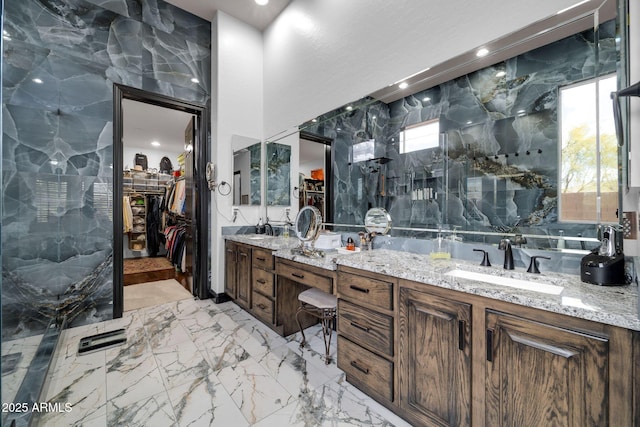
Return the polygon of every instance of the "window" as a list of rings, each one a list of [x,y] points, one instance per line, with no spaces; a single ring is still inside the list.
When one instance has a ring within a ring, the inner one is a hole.
[[[370,160],[375,157],[375,139],[371,139],[359,143],[353,144],[353,163]]]
[[[560,130],[561,148],[560,159],[559,208],[561,221],[586,222],[617,222],[616,213],[618,206],[618,152],[610,93],[616,90],[616,74],[593,79],[560,89]]]
[[[34,201],[36,208],[36,218],[38,223],[46,223],[53,219],[57,219],[65,210],[67,195],[67,183],[63,181],[62,182],[57,179],[53,180],[36,179],[35,196]]]
[[[400,134],[400,140],[399,153],[403,154],[425,149],[439,147],[439,121],[438,119],[421,123],[417,125],[405,128]]]

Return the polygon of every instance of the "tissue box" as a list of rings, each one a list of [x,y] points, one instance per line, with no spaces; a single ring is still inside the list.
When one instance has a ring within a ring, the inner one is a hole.
[[[319,234],[319,235],[315,242],[315,249],[321,249],[325,250],[338,248],[342,246],[342,242],[341,235],[337,233],[331,232],[324,232]]]

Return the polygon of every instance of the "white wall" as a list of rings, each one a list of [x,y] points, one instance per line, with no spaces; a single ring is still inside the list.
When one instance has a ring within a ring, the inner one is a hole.
[[[263,65],[262,34],[254,28],[222,12],[217,12],[212,22],[212,102],[211,159],[217,166],[217,180],[233,183],[233,150],[231,141],[234,134],[261,140],[263,129]],[[231,222],[232,212],[232,193],[225,197],[214,191],[211,196],[211,250],[212,254],[211,267],[211,288],[213,292],[220,293],[224,292],[224,241],[220,238],[222,226],[256,224],[263,214],[260,207],[244,206],[240,207],[241,214],[235,224]]]
[[[269,137],[364,96],[415,73],[549,16],[577,0],[538,0],[529,2],[505,0],[470,1],[464,0],[430,1],[418,0],[294,0],[264,33],[265,110],[264,108],[265,136]]]

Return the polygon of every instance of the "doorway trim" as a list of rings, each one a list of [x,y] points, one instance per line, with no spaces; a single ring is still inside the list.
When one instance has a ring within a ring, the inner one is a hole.
[[[325,204],[326,215],[325,222],[332,223],[334,220],[333,187],[333,179],[328,186],[326,182],[330,179],[328,178],[333,176],[332,172],[333,144],[333,139],[306,131],[300,131],[299,135],[299,139],[303,139],[314,142],[324,144],[325,175]]]
[[[196,116],[196,139],[194,149],[194,160],[193,183],[195,187],[195,217],[193,224],[194,259],[192,288],[194,295],[201,299],[210,298],[208,278],[208,235],[200,236],[201,232],[208,233],[209,228],[208,209],[210,196],[205,177],[206,165],[209,157],[206,143],[209,130],[209,112],[206,106],[135,88],[115,83],[113,89],[113,181],[114,185],[113,212],[113,318],[122,317],[124,307],[123,246],[123,219],[122,215],[123,187],[123,115],[122,100],[127,99],[185,112]]]

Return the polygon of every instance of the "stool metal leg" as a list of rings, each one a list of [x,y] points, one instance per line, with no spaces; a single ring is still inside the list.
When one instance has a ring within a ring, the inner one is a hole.
[[[304,304],[303,304],[298,307],[296,314],[296,321],[297,323],[302,336],[302,340],[300,344],[300,348],[303,348],[306,342],[306,338],[301,324],[299,318],[300,313],[304,311],[305,311]]]
[[[333,328],[331,324],[335,315],[331,312],[334,310],[323,310],[321,321],[323,331],[323,335],[325,347],[325,364],[329,364],[331,360],[330,355],[330,348],[332,333]]]

